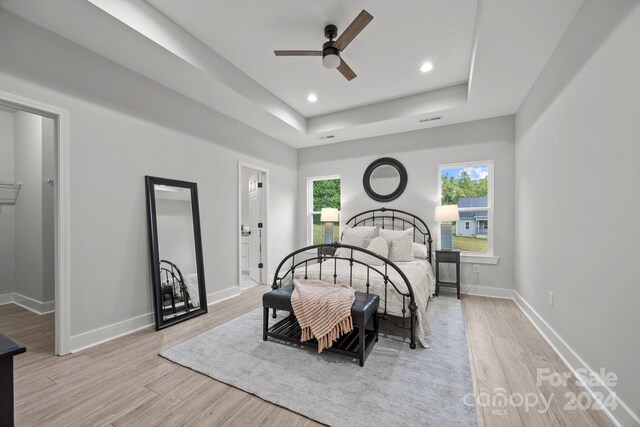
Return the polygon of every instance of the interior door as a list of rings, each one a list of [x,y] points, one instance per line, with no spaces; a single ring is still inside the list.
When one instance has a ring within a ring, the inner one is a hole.
[[[263,225],[262,210],[263,194],[261,174],[251,175],[249,179],[249,218],[251,230],[249,256],[249,266],[250,278],[257,283],[263,283],[262,270],[263,272],[262,245],[262,237],[264,233]]]

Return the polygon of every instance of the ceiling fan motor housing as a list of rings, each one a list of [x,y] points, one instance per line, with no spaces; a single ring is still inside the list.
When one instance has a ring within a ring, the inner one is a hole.
[[[324,33],[325,37],[331,41],[337,37],[337,33],[338,29],[335,25],[330,24],[330,25],[325,26]]]
[[[322,55],[323,57],[323,67],[330,69],[334,69],[338,67],[341,63],[340,54],[339,50],[333,46],[335,42],[330,41],[325,43],[324,42]]]
[[[330,41],[323,44],[323,57],[330,54],[338,55],[339,57],[340,52],[337,48],[333,47],[333,46],[335,42],[331,41]]]

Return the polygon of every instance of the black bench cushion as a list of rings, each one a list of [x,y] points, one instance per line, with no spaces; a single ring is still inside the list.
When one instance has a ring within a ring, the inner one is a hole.
[[[356,292],[354,304],[352,306],[351,313],[354,326],[364,325],[376,312],[378,308],[380,299],[378,295],[369,293]],[[292,312],[291,299],[291,295],[295,286],[290,284],[264,294],[263,297],[263,306],[274,309]]]

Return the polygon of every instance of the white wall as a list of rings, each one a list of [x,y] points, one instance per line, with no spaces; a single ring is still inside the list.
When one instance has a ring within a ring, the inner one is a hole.
[[[16,94],[68,109],[70,113],[71,323],[71,346],[77,348],[150,323],[152,306],[144,185],[145,174],[198,182],[205,276],[208,293],[222,292],[218,296],[230,294],[238,285],[238,262],[237,161],[245,161],[270,169],[270,234],[268,267],[273,270],[279,259],[293,249],[295,229],[296,156],[295,150],[63,39],[9,13],[1,12],[0,17],[0,90]]]
[[[303,149],[298,151],[298,245],[305,245],[307,234],[307,177],[337,175],[341,176],[342,212],[343,223],[358,212],[383,206],[397,208],[414,213],[426,221],[435,236],[439,229],[438,224],[434,222],[435,207],[438,200],[438,166],[444,164],[490,160],[494,160],[495,222],[495,255],[501,257],[497,265],[481,265],[479,286],[503,288],[509,289],[513,287],[513,232],[514,214],[513,210],[514,150],[514,116],[504,117],[399,134],[366,139],[345,143]],[[375,202],[366,195],[362,186],[362,177],[366,168],[373,160],[385,156],[394,157],[403,163],[408,172],[408,183],[405,192],[395,201],[388,203]],[[473,284],[475,277],[470,263],[462,266],[462,283],[468,285]]]
[[[247,226],[250,225],[249,210],[249,189],[248,185],[250,176],[256,173],[253,169],[243,167],[241,170],[240,194],[241,200],[241,223]]]
[[[43,242],[42,238],[43,216],[42,177],[42,117],[18,110],[15,114],[14,130],[15,140],[14,164],[15,170],[15,180],[22,184],[15,206],[15,293],[44,303],[43,266]]]
[[[55,205],[54,184],[47,183],[46,180],[50,178],[55,180],[56,175],[55,168],[55,123],[53,119],[42,117],[42,170],[41,174],[42,180],[42,227],[43,269],[43,301],[54,301],[55,295]]]
[[[14,258],[14,300],[39,312],[50,311],[52,304],[55,290],[54,267],[54,211],[53,188],[44,182],[44,176],[54,176],[54,124],[53,120],[18,110],[14,115],[14,180],[22,184],[15,206],[13,260]]]
[[[640,425],[640,364],[640,340],[638,335],[640,290],[638,266],[640,228],[622,227],[637,220],[640,204],[638,165],[640,153],[640,5],[637,1],[587,1],[517,114],[516,173],[516,290],[569,348],[560,348],[567,358],[597,371],[602,368],[618,375],[619,383],[612,389],[636,416],[635,420],[622,405],[614,412],[623,425]],[[554,294],[553,307],[547,304],[548,291]]]
[[[15,206],[7,204],[0,204],[0,295],[13,293],[15,278]],[[0,181],[9,182],[14,182],[14,113],[0,110]]]

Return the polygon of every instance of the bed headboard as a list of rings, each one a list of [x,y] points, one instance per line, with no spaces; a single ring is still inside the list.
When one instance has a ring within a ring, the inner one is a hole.
[[[403,230],[414,227],[413,237],[413,241],[427,246],[428,254],[428,261],[432,262],[432,238],[431,233],[427,225],[422,219],[415,215],[405,211],[383,207],[383,208],[369,210],[356,214],[345,223],[346,226],[354,227],[361,226],[378,226],[383,229],[398,230]]]

